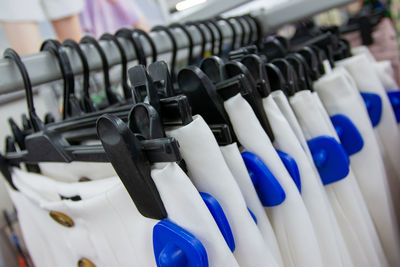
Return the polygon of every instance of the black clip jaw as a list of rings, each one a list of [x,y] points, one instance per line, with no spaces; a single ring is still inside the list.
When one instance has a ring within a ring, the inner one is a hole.
[[[167,213],[164,206],[158,191],[151,177],[151,165],[142,150],[142,146],[140,142],[122,120],[112,115],[104,115],[97,121],[97,129],[99,137],[110,161],[124,185],[140,213],[146,217],[160,220],[167,217]]]

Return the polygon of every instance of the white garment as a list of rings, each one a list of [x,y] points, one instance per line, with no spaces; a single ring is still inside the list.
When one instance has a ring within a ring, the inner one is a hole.
[[[391,266],[400,266],[400,246],[398,226],[395,216],[390,192],[383,162],[370,120],[365,106],[357,88],[353,87],[346,74],[346,70],[339,69],[328,75],[326,75],[314,84],[314,86],[330,115],[343,114],[350,118],[362,135],[364,142],[362,150],[351,156],[351,165],[370,213]],[[393,188],[398,195],[400,188]]]
[[[36,21],[41,21],[47,19],[54,20],[63,18],[80,13],[84,7],[84,0],[2,0],[0,12],[0,20],[9,22]]]
[[[272,252],[274,257],[280,266],[283,266],[282,256],[281,255],[276,237],[269,220],[255,189],[252,182],[242,157],[236,143],[232,143],[234,144],[227,145],[220,148],[226,162],[239,186],[248,208],[252,211],[257,221],[257,225],[260,231],[267,243]]]
[[[388,181],[394,195],[397,196],[400,185],[400,131],[391,105],[387,95],[372,64],[368,61],[368,57],[364,54],[361,54],[341,61],[337,64],[346,68],[354,80],[358,90],[361,92],[373,93],[379,95],[382,101],[382,114],[380,122],[374,129],[375,134],[377,138],[388,178]],[[385,240],[383,236],[381,236],[382,245],[383,245],[386,253],[389,258],[396,258],[390,251],[394,248],[388,244],[385,244]],[[398,216],[400,211],[398,210]]]
[[[239,187],[226,163],[215,139],[210,129],[201,116],[197,115],[193,117],[193,121],[187,125],[168,131],[167,135],[171,136],[177,139],[180,145],[180,151],[188,169],[188,175],[191,179],[198,190],[212,195],[219,203],[224,211],[230,225],[233,235],[236,247],[234,254],[240,266],[278,266],[278,265],[260,232],[249,212]]]
[[[81,179],[87,178],[91,180],[95,180],[107,178],[112,177],[117,175],[114,169],[110,163],[79,162],[72,162],[68,164],[62,163],[40,163],[39,165],[41,172],[43,176],[51,177],[57,181],[68,182],[77,182]]]
[[[325,186],[326,191],[337,220],[339,224],[344,238],[355,266],[388,266],[385,262],[385,258],[379,254],[379,238],[372,238],[377,235],[374,228],[371,229],[372,222],[364,203],[356,181],[351,169],[348,176],[343,179]],[[306,139],[309,140],[321,136],[329,136],[338,140],[332,124],[328,124],[329,117],[321,112],[323,106],[318,103],[317,96],[308,91],[300,91],[290,98],[290,102]]]
[[[79,183],[65,183],[56,181],[51,178],[36,174],[13,169],[13,181],[19,191],[8,189],[18,212],[19,219],[26,244],[36,266],[58,266],[63,267],[76,266],[78,261],[83,257],[87,258],[98,266],[156,266],[153,250],[153,227],[159,221],[144,217],[139,212],[117,176],[94,181]],[[168,218],[198,238],[206,249],[210,266],[238,266],[235,260],[208,209],[197,191],[184,172],[174,162],[157,166],[151,174],[168,214]],[[63,226],[54,221],[49,215],[50,211],[62,212],[74,220],[74,226],[70,227]],[[68,197],[79,195],[82,201],[61,200],[60,195]]]
[[[277,179],[286,193],[286,198],[284,202],[276,206],[266,208],[276,234],[285,266],[323,266],[319,247],[310,218],[296,186],[276,152],[248,102],[238,93],[223,103],[232,124],[237,137],[246,150],[255,154],[260,157]]]
[[[288,154],[296,161],[299,170],[301,183],[301,195],[312,221],[321,252],[322,259],[325,266],[353,266],[351,259],[338,224],[323,187],[321,180],[316,174],[305,152],[298,141],[290,126],[276,104],[272,96],[263,99],[264,108],[269,120],[275,139],[273,143],[275,148]]]
[[[275,102],[278,106],[283,115],[284,115],[292,130],[295,134],[303,149],[309,157],[312,160],[312,156],[301,128],[285,94],[281,90],[277,90],[270,93],[270,94],[273,98]]]

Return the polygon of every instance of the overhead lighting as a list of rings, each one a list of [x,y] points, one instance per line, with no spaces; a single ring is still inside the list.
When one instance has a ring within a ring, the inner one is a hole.
[[[207,1],[208,0],[185,0],[176,4],[176,6],[175,6],[177,11],[182,11],[186,9],[190,8],[203,3]]]

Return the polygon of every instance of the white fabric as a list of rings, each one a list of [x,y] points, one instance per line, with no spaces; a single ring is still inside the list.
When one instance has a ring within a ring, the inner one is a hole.
[[[40,163],[39,165],[42,175],[45,176],[51,177],[56,180],[66,182],[78,182],[82,178],[88,178],[91,180],[95,180],[112,177],[117,175],[114,169],[110,163],[104,163],[82,162],[72,162],[68,164],[62,163]]]
[[[380,61],[375,63],[374,66],[376,72],[383,86],[386,91],[398,91],[399,87],[394,78],[394,74],[392,66],[390,61],[386,60],[384,61]]]
[[[238,94],[224,102],[224,105],[239,141],[243,145],[245,149],[259,156],[278,180],[286,194],[286,198],[284,202],[277,206],[265,208],[270,217],[278,241],[285,266],[323,266],[320,251],[311,221],[297,188],[273,147],[267,135],[260,124],[251,107],[242,96]]]
[[[321,254],[324,266],[353,266],[351,259],[338,224],[335,217],[331,206],[328,200],[321,181],[317,176],[305,152],[302,148],[290,126],[276,104],[271,96],[263,99],[263,104],[275,137],[273,144],[275,148],[290,155],[296,162],[300,173],[301,183],[301,196],[310,215],[321,251]]]
[[[379,147],[375,137],[372,125],[369,119],[367,111],[362,99],[357,89],[353,87],[346,76],[344,69],[337,69],[335,72],[320,79],[314,86],[330,115],[343,114],[350,118],[360,132],[364,141],[364,145],[361,151],[351,156],[351,165],[372,218],[391,266],[400,266],[400,246],[398,226],[394,215],[394,211],[389,187],[382,158],[379,151]],[[398,196],[400,187],[394,187],[394,191]]]
[[[290,126],[295,134],[303,149],[309,157],[312,160],[312,156],[301,128],[293,111],[290,105],[286,96],[285,95],[281,90],[276,90],[278,91],[274,91],[270,94],[273,98],[275,102],[278,106],[280,110],[285,117]]]
[[[257,225],[273,254],[280,267],[283,266],[282,256],[280,252],[278,243],[266,213],[259,199],[256,191],[254,187],[241,155],[236,143],[232,143],[234,144],[227,145],[220,148],[226,162],[239,186],[245,200],[248,208],[252,211],[257,220]]]
[[[156,266],[153,251],[152,237],[153,227],[159,221],[143,217],[139,212],[117,176],[100,180],[82,183],[64,183],[55,181],[51,178],[15,169],[13,173],[13,181],[19,191],[8,189],[18,212],[19,219],[26,244],[36,266],[44,267],[49,266],[76,266],[80,258],[86,257],[99,266]],[[216,224],[199,194],[183,171],[174,163],[168,163],[152,171],[152,177],[157,187],[168,214],[168,218],[193,234],[200,240],[206,249],[210,266],[238,266]],[[53,220],[49,215],[50,210],[64,213],[74,220],[74,227],[64,227]],[[60,200],[59,194],[64,196],[81,195],[82,201]]]
[[[373,237],[377,235],[375,229],[371,227],[372,223],[364,203],[356,181],[351,170],[347,177],[334,183],[325,186],[328,197],[335,214],[351,256],[355,266],[387,266],[385,259],[379,252],[379,239]],[[307,141],[319,136],[330,136],[338,140],[331,124],[327,124],[329,119],[321,111],[321,106],[318,102],[317,95],[313,95],[310,91],[300,91],[290,98],[290,102]]]
[[[83,0],[2,0],[1,4],[2,4],[0,11],[0,21],[15,22],[41,21],[46,19],[51,19],[51,20],[64,18],[72,15],[77,14],[83,10],[85,4]]]
[[[188,169],[189,176],[198,190],[212,195],[219,203],[223,209],[228,220],[234,237],[236,247],[234,254],[240,266],[278,266],[278,265],[248,210],[240,189],[226,163],[215,139],[210,129],[201,116],[196,115],[189,124],[167,132],[167,135],[171,136],[177,139],[180,145],[180,151]]]

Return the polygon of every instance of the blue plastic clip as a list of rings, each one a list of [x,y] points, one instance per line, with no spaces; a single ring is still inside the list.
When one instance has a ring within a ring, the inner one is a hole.
[[[352,155],[358,152],[363,148],[364,144],[363,138],[358,130],[351,120],[346,116],[342,114],[338,114],[330,117],[333,124],[338,135],[342,145],[346,151],[348,155]]]
[[[373,126],[374,127],[378,125],[381,119],[382,113],[382,101],[379,95],[372,93],[368,93],[362,92],[361,95],[365,103],[371,122]]]
[[[387,92],[387,94],[391,103],[393,109],[396,117],[397,122],[400,123],[400,91],[389,91],[391,92]]]
[[[296,162],[293,157],[290,156],[290,155],[279,150],[276,150],[281,160],[288,171],[290,175],[295,183],[300,193],[301,193],[301,179],[297,163]]]
[[[158,267],[209,267],[206,249],[198,239],[189,232],[172,222],[167,220],[162,220],[153,227],[153,248],[156,262]]]
[[[268,168],[262,161],[259,157],[252,153],[248,152],[243,152],[242,157],[244,161],[254,186],[261,202],[265,207],[269,207],[278,205],[282,203],[285,199],[286,195],[282,187],[278,181]]]
[[[200,194],[203,200],[208,208],[219,228],[219,229],[232,252],[235,250],[235,243],[233,235],[228,221],[224,212],[222,208],[218,202],[214,197],[209,194],[201,192],[200,193]]]
[[[254,215],[252,211],[248,208],[248,210],[253,219],[256,224],[258,223],[257,220],[256,216]]]
[[[338,181],[346,177],[349,172],[350,159],[343,147],[334,138],[326,136],[321,136],[316,138],[312,139],[307,142],[313,157],[314,162],[317,168],[324,186],[337,181]]]

